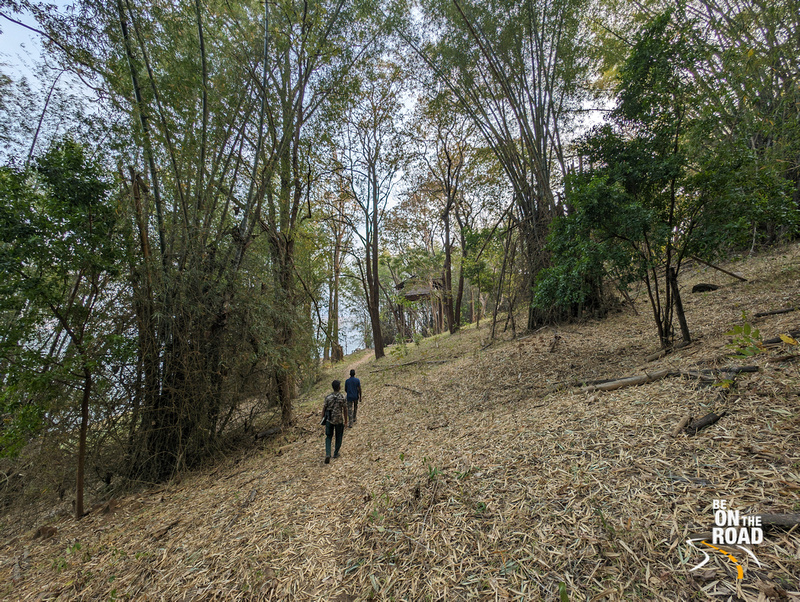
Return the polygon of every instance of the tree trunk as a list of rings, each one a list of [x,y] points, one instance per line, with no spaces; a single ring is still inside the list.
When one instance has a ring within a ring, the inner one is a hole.
[[[342,236],[340,233],[336,238],[336,242],[334,254],[333,273],[333,281],[332,302],[329,311],[330,315],[329,320],[331,324],[331,330],[330,337],[336,347],[340,346],[339,337],[339,292],[341,272]]]
[[[462,258],[459,266],[458,283],[454,306],[454,314],[457,325],[461,324],[462,303],[464,291],[465,280],[463,270],[464,263],[466,256],[466,250],[465,245],[462,244]]]
[[[366,263],[366,280],[367,306],[373,338],[373,343],[376,360],[385,356],[380,320],[379,285],[377,281],[378,277],[377,272],[377,259],[371,251]]]
[[[458,329],[457,317],[454,311],[454,301],[452,291],[452,248],[450,228],[450,203],[443,214],[443,219],[445,227],[445,236],[444,245],[445,257],[443,273],[443,306],[447,327],[450,333],[454,334]]]
[[[677,316],[681,330],[682,337],[684,342],[687,343],[691,342],[691,338],[681,298],[680,296],[676,273],[674,268],[670,267],[669,270],[669,276],[673,292],[673,299]]]
[[[376,360],[385,356],[380,320],[379,256],[379,188],[377,176],[374,172],[376,166],[372,165],[372,212],[368,217],[371,222],[366,247],[367,252],[366,263],[366,271],[368,302],[368,308],[373,336],[373,342]]]
[[[277,333],[277,347],[288,350],[292,349],[294,345],[294,330],[292,317],[295,313],[295,307],[297,300],[294,290],[293,263],[293,240],[287,240],[277,244],[279,255],[278,259],[279,271],[278,275],[279,283],[279,294],[282,299],[283,313]],[[278,395],[278,402],[281,409],[281,422],[284,427],[290,426],[294,423],[293,410],[293,402],[295,390],[295,374],[289,362],[276,366],[276,376]]]
[[[81,519],[84,515],[84,481],[87,437],[89,416],[89,407],[92,385],[92,375],[90,370],[86,367],[83,368],[84,378],[84,384],[81,405],[81,417],[79,437],[78,458],[76,485],[76,494],[75,515],[76,519]]]

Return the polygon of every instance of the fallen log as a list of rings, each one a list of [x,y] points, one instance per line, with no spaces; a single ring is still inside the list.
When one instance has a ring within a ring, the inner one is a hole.
[[[716,265],[710,263],[699,258],[695,256],[691,256],[691,260],[692,259],[698,262],[721,272],[739,280],[743,282],[747,282],[747,279],[739,275],[732,272],[726,270]]]
[[[415,360],[412,361],[394,365],[389,365],[371,370],[373,373],[377,372],[381,372],[417,364],[443,364],[448,362],[450,360]]]
[[[762,344],[767,345],[771,345],[783,343],[783,340],[779,337],[769,339],[762,341]],[[795,338],[800,337],[800,330],[795,330],[783,334],[787,334],[791,337]]]
[[[634,386],[648,383],[656,381],[675,373],[668,370],[662,370],[647,374],[639,375],[625,378],[601,384],[582,387],[582,391],[587,393],[597,391],[610,391],[630,386]]]
[[[754,517],[760,517],[762,527],[789,527],[800,526],[800,514],[759,514],[755,515],[744,516],[743,519],[748,520]]]
[[[691,292],[694,293],[711,292],[719,289],[718,285],[707,283],[699,283],[694,285]]]
[[[274,427],[258,433],[255,436],[255,440],[257,441],[261,439],[269,437],[280,433],[282,429],[281,427]]]
[[[690,415],[685,415],[681,420],[673,431],[671,435],[676,438],[684,429],[687,426],[691,419]]]
[[[702,429],[715,423],[728,413],[724,411],[719,414],[711,412],[687,425],[686,430],[687,434],[691,436],[696,434]]]
[[[755,318],[761,317],[784,314],[793,312],[797,310],[797,308],[788,308],[786,309],[776,310],[772,311],[760,312],[754,314]]]
[[[711,374],[705,373],[701,371],[694,371],[690,370],[688,371],[684,371],[680,374],[685,378],[698,380],[702,383],[712,383],[716,381]]]
[[[788,355],[778,356],[771,359],[771,362],[775,363],[796,361],[796,360],[800,359],[800,355],[794,355],[790,354]]]
[[[574,386],[582,387],[586,386],[597,385],[613,382],[619,379],[595,379],[593,380],[578,380],[574,381]]]
[[[572,381],[581,385],[581,391],[588,393],[596,391],[611,391],[621,388],[654,382],[666,377],[681,376],[688,378],[703,380],[707,380],[706,376],[718,375],[729,378],[741,373],[759,372],[759,367],[754,365],[749,366],[733,366],[716,369],[707,369],[691,371],[679,371],[661,370],[650,373],[617,379],[609,380],[584,380]],[[566,386],[566,383],[557,383],[557,387]]]
[[[423,393],[419,391],[406,387],[398,385],[387,383],[385,383],[384,386],[389,387],[393,387],[413,393],[419,395],[423,395]]]
[[[704,370],[700,372],[714,374],[731,374],[750,373],[754,373],[759,371],[759,367],[755,365],[751,365],[747,366],[733,366],[717,369]]]
[[[562,391],[568,388],[585,387],[592,385],[597,385],[614,381],[619,379],[575,379],[568,381],[562,381],[552,384],[545,390],[544,395],[548,395],[555,392]],[[515,385],[508,388],[519,388]]]

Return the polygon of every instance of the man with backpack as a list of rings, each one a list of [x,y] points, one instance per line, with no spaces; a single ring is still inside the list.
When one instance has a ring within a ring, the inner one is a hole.
[[[325,397],[323,408],[323,423],[326,428],[326,451],[325,464],[329,464],[331,457],[331,446],[332,440],[335,435],[335,445],[333,457],[338,459],[339,455],[345,426],[348,424],[348,416],[345,398],[340,391],[341,386],[340,381],[335,380],[331,383],[333,391]]]

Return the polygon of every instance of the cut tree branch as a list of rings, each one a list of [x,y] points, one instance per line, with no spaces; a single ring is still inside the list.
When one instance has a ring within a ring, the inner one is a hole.
[[[385,383],[384,386],[389,387],[394,387],[403,390],[408,391],[417,395],[423,395],[423,393],[419,391],[406,387],[389,383]]]
[[[739,280],[743,282],[747,282],[747,279],[741,276],[726,270],[716,265],[710,263],[699,258],[695,256],[691,256],[690,258],[698,262],[730,276]]]
[[[785,309],[770,311],[755,313],[754,316],[755,318],[788,313],[795,312],[797,308],[789,308]]]
[[[587,393],[597,391],[610,391],[630,386],[634,386],[649,383],[677,373],[667,370],[662,370],[651,373],[647,373],[640,375],[625,378],[595,385],[586,386],[581,388],[582,391]]]
[[[715,423],[728,412],[724,411],[719,414],[711,412],[687,425],[686,430],[687,434],[694,435],[702,429]]]

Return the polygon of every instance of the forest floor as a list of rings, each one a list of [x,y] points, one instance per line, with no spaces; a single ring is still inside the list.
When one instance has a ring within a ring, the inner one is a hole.
[[[698,570],[704,552],[686,542],[714,525],[713,501],[722,500],[743,514],[800,513],[800,348],[780,343],[746,359],[733,358],[726,332],[747,320],[766,339],[800,329],[800,311],[756,318],[755,313],[800,306],[800,246],[796,245],[744,260],[726,262],[723,267],[747,277],[747,283],[697,264],[681,273],[681,291],[694,343],[652,362],[644,359],[657,350],[656,331],[644,291],[633,299],[638,314],[627,304],[607,319],[581,321],[514,338],[508,330],[488,347],[489,323],[390,350],[376,363],[363,351],[338,364],[296,407],[297,426],[205,471],[183,476],[181,482],[112,500],[80,521],[62,517],[31,531],[5,516],[0,537],[0,597],[9,600],[446,600],[746,600],[800,600],[800,535],[795,528],[765,527],[763,543],[751,546],[752,557],[740,549],[708,550],[710,560]],[[318,413],[332,378],[344,379],[353,365],[365,391],[356,426],[345,431],[341,458],[324,465],[324,436]],[[581,390],[580,382],[665,372],[672,374],[647,384],[604,392]],[[694,436],[672,433],[683,416],[701,417],[712,410],[726,415]],[[716,386],[702,386],[696,372],[738,365],[758,366],[758,372],[716,375]],[[718,283],[717,291],[691,294],[693,283]]]

